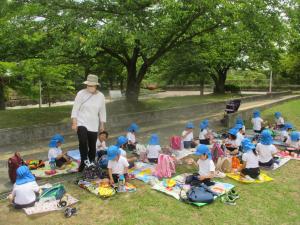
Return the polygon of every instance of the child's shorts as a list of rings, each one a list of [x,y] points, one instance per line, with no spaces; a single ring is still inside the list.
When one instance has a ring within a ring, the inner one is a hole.
[[[210,145],[210,140],[208,139],[203,139],[198,141],[200,141],[200,144],[209,145]]]
[[[158,158],[148,158],[148,161],[151,163],[153,163],[157,164],[158,162]]]
[[[264,167],[272,167],[274,163],[274,159],[272,158],[271,160],[265,163],[259,162],[259,166]]]
[[[241,173],[245,175],[247,175],[254,179],[256,179],[259,175],[260,173],[260,169],[258,168],[245,168],[241,170]]]
[[[67,161],[64,157],[59,158],[61,159],[57,159],[55,160],[56,166],[57,167],[59,168],[63,166]]]

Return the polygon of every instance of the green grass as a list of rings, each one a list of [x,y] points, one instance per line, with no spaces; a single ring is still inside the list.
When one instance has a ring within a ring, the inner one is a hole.
[[[20,109],[12,110],[0,111],[0,128],[11,128],[45,124],[48,123],[55,123],[71,121],[70,120],[72,106],[61,106],[59,107],[42,108],[40,109],[36,108],[32,109]],[[228,95],[217,95],[195,96],[172,97],[157,99],[150,99],[140,100],[137,105],[129,105],[124,101],[118,101],[107,104],[107,112],[108,116],[114,114],[132,113],[136,112],[156,110],[164,109],[174,107],[182,107],[190,105],[199,104],[204,104],[204,103],[220,101],[232,98],[238,96],[234,95],[226,94]]]
[[[237,190],[240,194],[240,198],[237,202],[237,206],[229,206],[225,205],[218,200],[211,204],[200,208],[183,203],[161,193],[151,190],[150,186],[138,181],[132,181],[138,188],[136,193],[119,194],[107,200],[103,200],[79,188],[70,181],[65,183],[68,192],[81,201],[76,206],[78,209],[78,215],[69,219],[65,219],[62,212],[55,212],[47,214],[28,217],[21,211],[14,210],[6,201],[0,201],[0,207],[1,215],[0,220],[0,224],[41,224],[45,225],[50,224],[70,224],[74,225],[95,224],[109,225],[134,224],[152,225],[163,224],[171,225],[174,224],[228,224],[232,225],[237,224],[256,224],[260,225],[279,224],[299,224],[300,200],[300,191],[299,193],[300,181],[299,177],[300,169],[300,161],[291,160],[288,164],[275,171],[271,171],[265,172],[274,179],[274,181],[261,184],[242,184],[229,179],[225,177],[224,182],[229,182],[235,185]],[[272,116],[274,111],[280,110],[288,120],[293,122],[296,126],[300,127],[300,100],[290,102],[275,107],[263,112],[263,116]],[[189,172],[196,171],[196,168],[186,165],[181,165],[176,168],[178,174],[185,172]]]

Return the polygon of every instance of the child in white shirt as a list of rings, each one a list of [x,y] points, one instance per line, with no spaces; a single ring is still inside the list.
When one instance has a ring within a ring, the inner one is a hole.
[[[274,116],[275,118],[275,129],[280,129],[284,127],[285,121],[284,123],[284,118],[282,116],[280,112],[275,112]]]
[[[16,181],[13,188],[12,194],[8,196],[8,198],[14,206],[16,209],[20,209],[34,206],[38,196],[40,189],[37,183],[36,182],[35,178],[31,173],[28,167],[26,166],[21,166],[17,169],[16,174],[17,174]]]
[[[182,133],[182,139],[184,148],[188,149],[194,147],[195,147],[194,141],[194,137],[193,132],[194,126],[192,122],[188,122],[186,125],[185,129]]]
[[[159,144],[159,138],[157,134],[152,134],[150,138],[149,142],[146,148],[147,157],[149,162],[152,163],[158,163],[158,159],[159,155],[161,152],[161,146]]]
[[[290,123],[286,123],[282,129],[281,134],[281,141],[285,142],[290,138],[289,134],[292,130],[293,129],[293,125]]]
[[[293,131],[293,133],[292,131],[289,139],[288,139],[286,143],[289,147],[294,148],[296,149],[294,150],[300,150],[300,135],[298,131]]]
[[[99,160],[102,156],[107,154],[106,148],[107,149],[106,145],[106,141],[108,137],[108,132],[104,131],[103,131],[99,133],[96,144],[96,153]]]
[[[123,175],[125,178],[129,175],[127,174],[128,170],[129,164],[126,158],[122,156],[121,157],[121,152],[119,148],[116,146],[110,146],[107,151],[108,161],[108,167],[107,165],[110,182],[110,184],[113,185],[116,183],[118,183],[118,181],[121,175]]]
[[[251,121],[253,125],[253,131],[256,133],[261,133],[261,132],[263,128],[263,122],[264,122],[262,118],[260,116],[260,112],[256,110],[256,111],[253,112],[253,117]]]
[[[210,143],[210,133],[208,129],[209,124],[208,120],[204,120],[200,123],[199,128],[200,126],[199,140],[200,144],[202,144],[209,145]]]
[[[237,124],[242,125],[242,129],[243,133],[241,134],[245,135],[246,130],[243,119],[240,117],[239,116],[236,120],[236,126]]]
[[[259,165],[258,154],[255,149],[255,144],[254,146],[250,140],[250,139],[245,138],[242,142],[242,147],[244,152],[242,156],[242,159],[243,163],[241,167],[240,175],[245,178],[250,180],[252,179],[256,179],[259,177],[260,173]]]
[[[237,136],[238,130],[234,128],[233,128],[228,131],[228,137],[225,141],[226,151],[227,154],[234,155],[238,154],[239,150],[239,146],[237,140]]]
[[[274,163],[274,159],[273,158],[277,152],[277,151],[276,147],[271,143],[273,143],[273,139],[269,130],[264,130],[261,134],[261,138],[260,143],[257,144],[256,149],[257,152],[259,157],[259,166],[266,167],[272,167]]]
[[[211,153],[207,145],[205,145],[199,144],[197,148],[195,154],[195,155],[200,156],[196,164],[195,160],[194,163],[198,168],[198,174],[199,174],[198,178],[200,181],[208,186],[214,185],[215,183],[210,180],[213,179],[215,174],[215,167],[214,162],[213,162],[211,157]]]
[[[62,143],[64,143],[64,139],[61,135],[57,134],[58,135],[53,136],[51,140],[50,139],[48,155],[49,162],[54,161],[55,161],[56,167],[60,169],[64,169],[65,165],[71,163],[71,161],[69,157],[65,154],[63,154],[61,147]]]
[[[137,140],[136,139],[136,133],[138,132],[139,128],[137,124],[136,123],[132,123],[128,129],[128,131],[126,136],[128,140],[128,144],[127,147],[129,151],[132,151],[136,149]]]
[[[239,130],[238,131],[237,133],[236,144],[239,148],[240,147],[242,142],[244,138],[243,131],[243,126],[240,124],[236,124],[235,129]]]

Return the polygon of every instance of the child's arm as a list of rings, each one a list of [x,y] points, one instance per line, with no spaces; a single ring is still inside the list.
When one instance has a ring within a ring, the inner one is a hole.
[[[210,179],[214,178],[214,173],[216,172],[212,171],[211,171],[209,175],[205,176],[199,176],[199,178],[201,181],[206,179]]]
[[[110,184],[113,185],[114,183],[113,177],[112,174],[112,169],[110,168],[108,168],[109,178],[110,180]]]
[[[125,167],[124,170],[124,174],[127,174],[128,172],[128,167]]]

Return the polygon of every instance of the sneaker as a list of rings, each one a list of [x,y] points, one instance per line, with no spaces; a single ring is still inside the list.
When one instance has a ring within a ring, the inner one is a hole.
[[[237,191],[233,189],[231,189],[228,193],[228,195],[234,199],[235,200],[239,199],[240,197]]]
[[[224,194],[226,195],[221,196],[221,202],[223,202],[223,203],[228,205],[235,206],[236,204],[235,200],[230,196],[228,194]]]
[[[254,181],[256,180],[252,178],[249,176],[247,174],[244,178],[245,180],[250,181]]]
[[[220,171],[216,171],[215,176],[217,178],[225,178],[226,176],[226,174]]]

